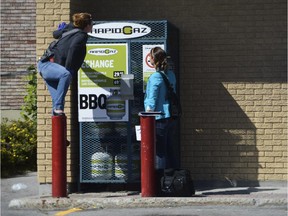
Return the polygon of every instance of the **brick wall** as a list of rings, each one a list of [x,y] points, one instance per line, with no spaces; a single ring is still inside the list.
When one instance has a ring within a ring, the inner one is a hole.
[[[38,102],[37,100],[38,113],[37,117],[38,119],[37,132],[38,154],[37,158],[38,176],[40,183],[52,183],[52,137],[51,128],[52,130],[51,121],[52,101],[47,88],[40,76],[38,76],[37,96]],[[53,40],[52,33],[57,27],[60,22],[70,22],[70,0],[57,0],[48,2],[44,0],[36,0],[37,5],[36,10],[37,39],[37,57],[41,56],[48,45]],[[66,97],[66,109],[65,109],[67,116],[67,136],[68,140],[71,140],[71,112],[69,107],[71,107],[70,100],[71,92],[70,89]],[[67,150],[67,156],[68,162],[67,171],[68,181],[71,182],[71,162],[71,149],[74,147],[69,147]],[[74,146],[73,141],[71,146]]]
[[[181,90],[185,114],[182,123],[182,165],[191,169],[196,179],[216,179],[224,180],[226,177],[230,179],[255,181],[260,180],[285,180],[287,176],[287,164],[282,162],[287,161],[287,97],[287,86],[286,82],[287,62],[286,48],[287,44],[286,33],[286,1],[219,1],[213,3],[201,5],[197,0],[190,4],[194,14],[180,25],[181,37]]]
[[[15,1],[17,0],[3,0],[1,3],[1,73],[1,110],[20,110],[21,105],[23,104],[24,86],[27,83],[23,80],[27,72],[27,68],[31,65],[35,65],[36,41],[36,34],[35,9],[36,5],[35,0]]]
[[[75,12],[79,9],[92,13],[95,20],[156,20],[167,19],[179,28],[180,36],[179,54],[180,58],[180,91],[184,114],[181,123],[181,162],[183,167],[190,169],[195,180],[223,180],[227,179],[243,181],[254,181],[287,180],[287,52],[287,28],[286,1],[278,0],[228,1],[224,0],[214,1],[203,0],[139,1],[114,1],[112,7],[109,1],[99,0],[82,2],[80,6],[77,1],[71,1],[70,10]],[[38,144],[39,150],[38,163],[40,182],[44,183],[51,182],[51,127],[50,112],[51,102],[43,83],[39,79],[38,94]],[[41,53],[51,39],[51,32],[57,25],[59,21],[69,21],[69,1],[50,3],[41,0],[37,0],[37,55]],[[76,164],[78,155],[77,149],[78,140],[70,135],[76,132],[77,119],[73,118],[73,107],[68,113],[69,126],[68,131],[70,138],[73,142],[68,154],[69,159],[68,176],[68,181],[74,181],[78,168]],[[71,100],[75,100],[75,89],[66,98],[68,108]]]

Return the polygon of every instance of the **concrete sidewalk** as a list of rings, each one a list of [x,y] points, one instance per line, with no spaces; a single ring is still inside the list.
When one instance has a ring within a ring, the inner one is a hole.
[[[287,206],[287,187],[279,186],[273,187],[236,187],[197,191],[194,197],[156,197],[142,198],[139,192],[128,191],[110,192],[69,194],[67,198],[63,198],[41,197],[37,196],[20,198],[11,200],[9,204],[9,208],[18,209],[47,209],[52,210],[56,209],[79,208],[83,209],[112,208],[124,208],[147,207],[165,207],[180,206],[203,205],[227,205],[256,206]]]

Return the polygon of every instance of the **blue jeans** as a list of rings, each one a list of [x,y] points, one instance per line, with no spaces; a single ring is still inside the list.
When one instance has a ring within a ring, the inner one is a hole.
[[[172,146],[178,144],[173,142],[175,140],[173,136],[175,136],[175,126],[176,122],[175,121],[171,121],[167,119],[164,119],[160,120],[156,120],[156,169],[175,168],[179,168],[178,159],[176,154],[177,154],[174,150],[174,146]]]
[[[72,77],[72,74],[64,67],[56,63],[51,62],[47,61],[48,62],[43,62],[39,61],[37,65],[39,73],[45,81],[49,91],[52,98],[53,109],[64,110],[65,97],[67,93]]]

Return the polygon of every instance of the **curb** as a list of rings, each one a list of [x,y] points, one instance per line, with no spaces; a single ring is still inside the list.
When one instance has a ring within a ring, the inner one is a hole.
[[[17,199],[11,200],[9,204],[9,208],[14,209],[40,209],[53,210],[57,209],[78,208],[85,209],[120,208],[163,207],[192,206],[190,205],[229,205],[252,206],[287,206],[287,198],[280,198],[276,199],[272,197],[264,199],[262,198],[250,198],[248,197],[244,198],[236,197],[228,198],[218,197],[214,198],[208,197],[185,197],[187,198],[167,197],[164,198],[160,197],[144,198],[136,196],[138,197],[99,198],[54,198],[49,197],[47,198],[27,198]]]

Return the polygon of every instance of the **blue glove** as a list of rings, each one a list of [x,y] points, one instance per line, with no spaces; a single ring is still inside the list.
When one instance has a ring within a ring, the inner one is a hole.
[[[67,26],[66,22],[63,22],[58,25],[58,30],[63,30],[61,29],[65,28],[66,24]]]

